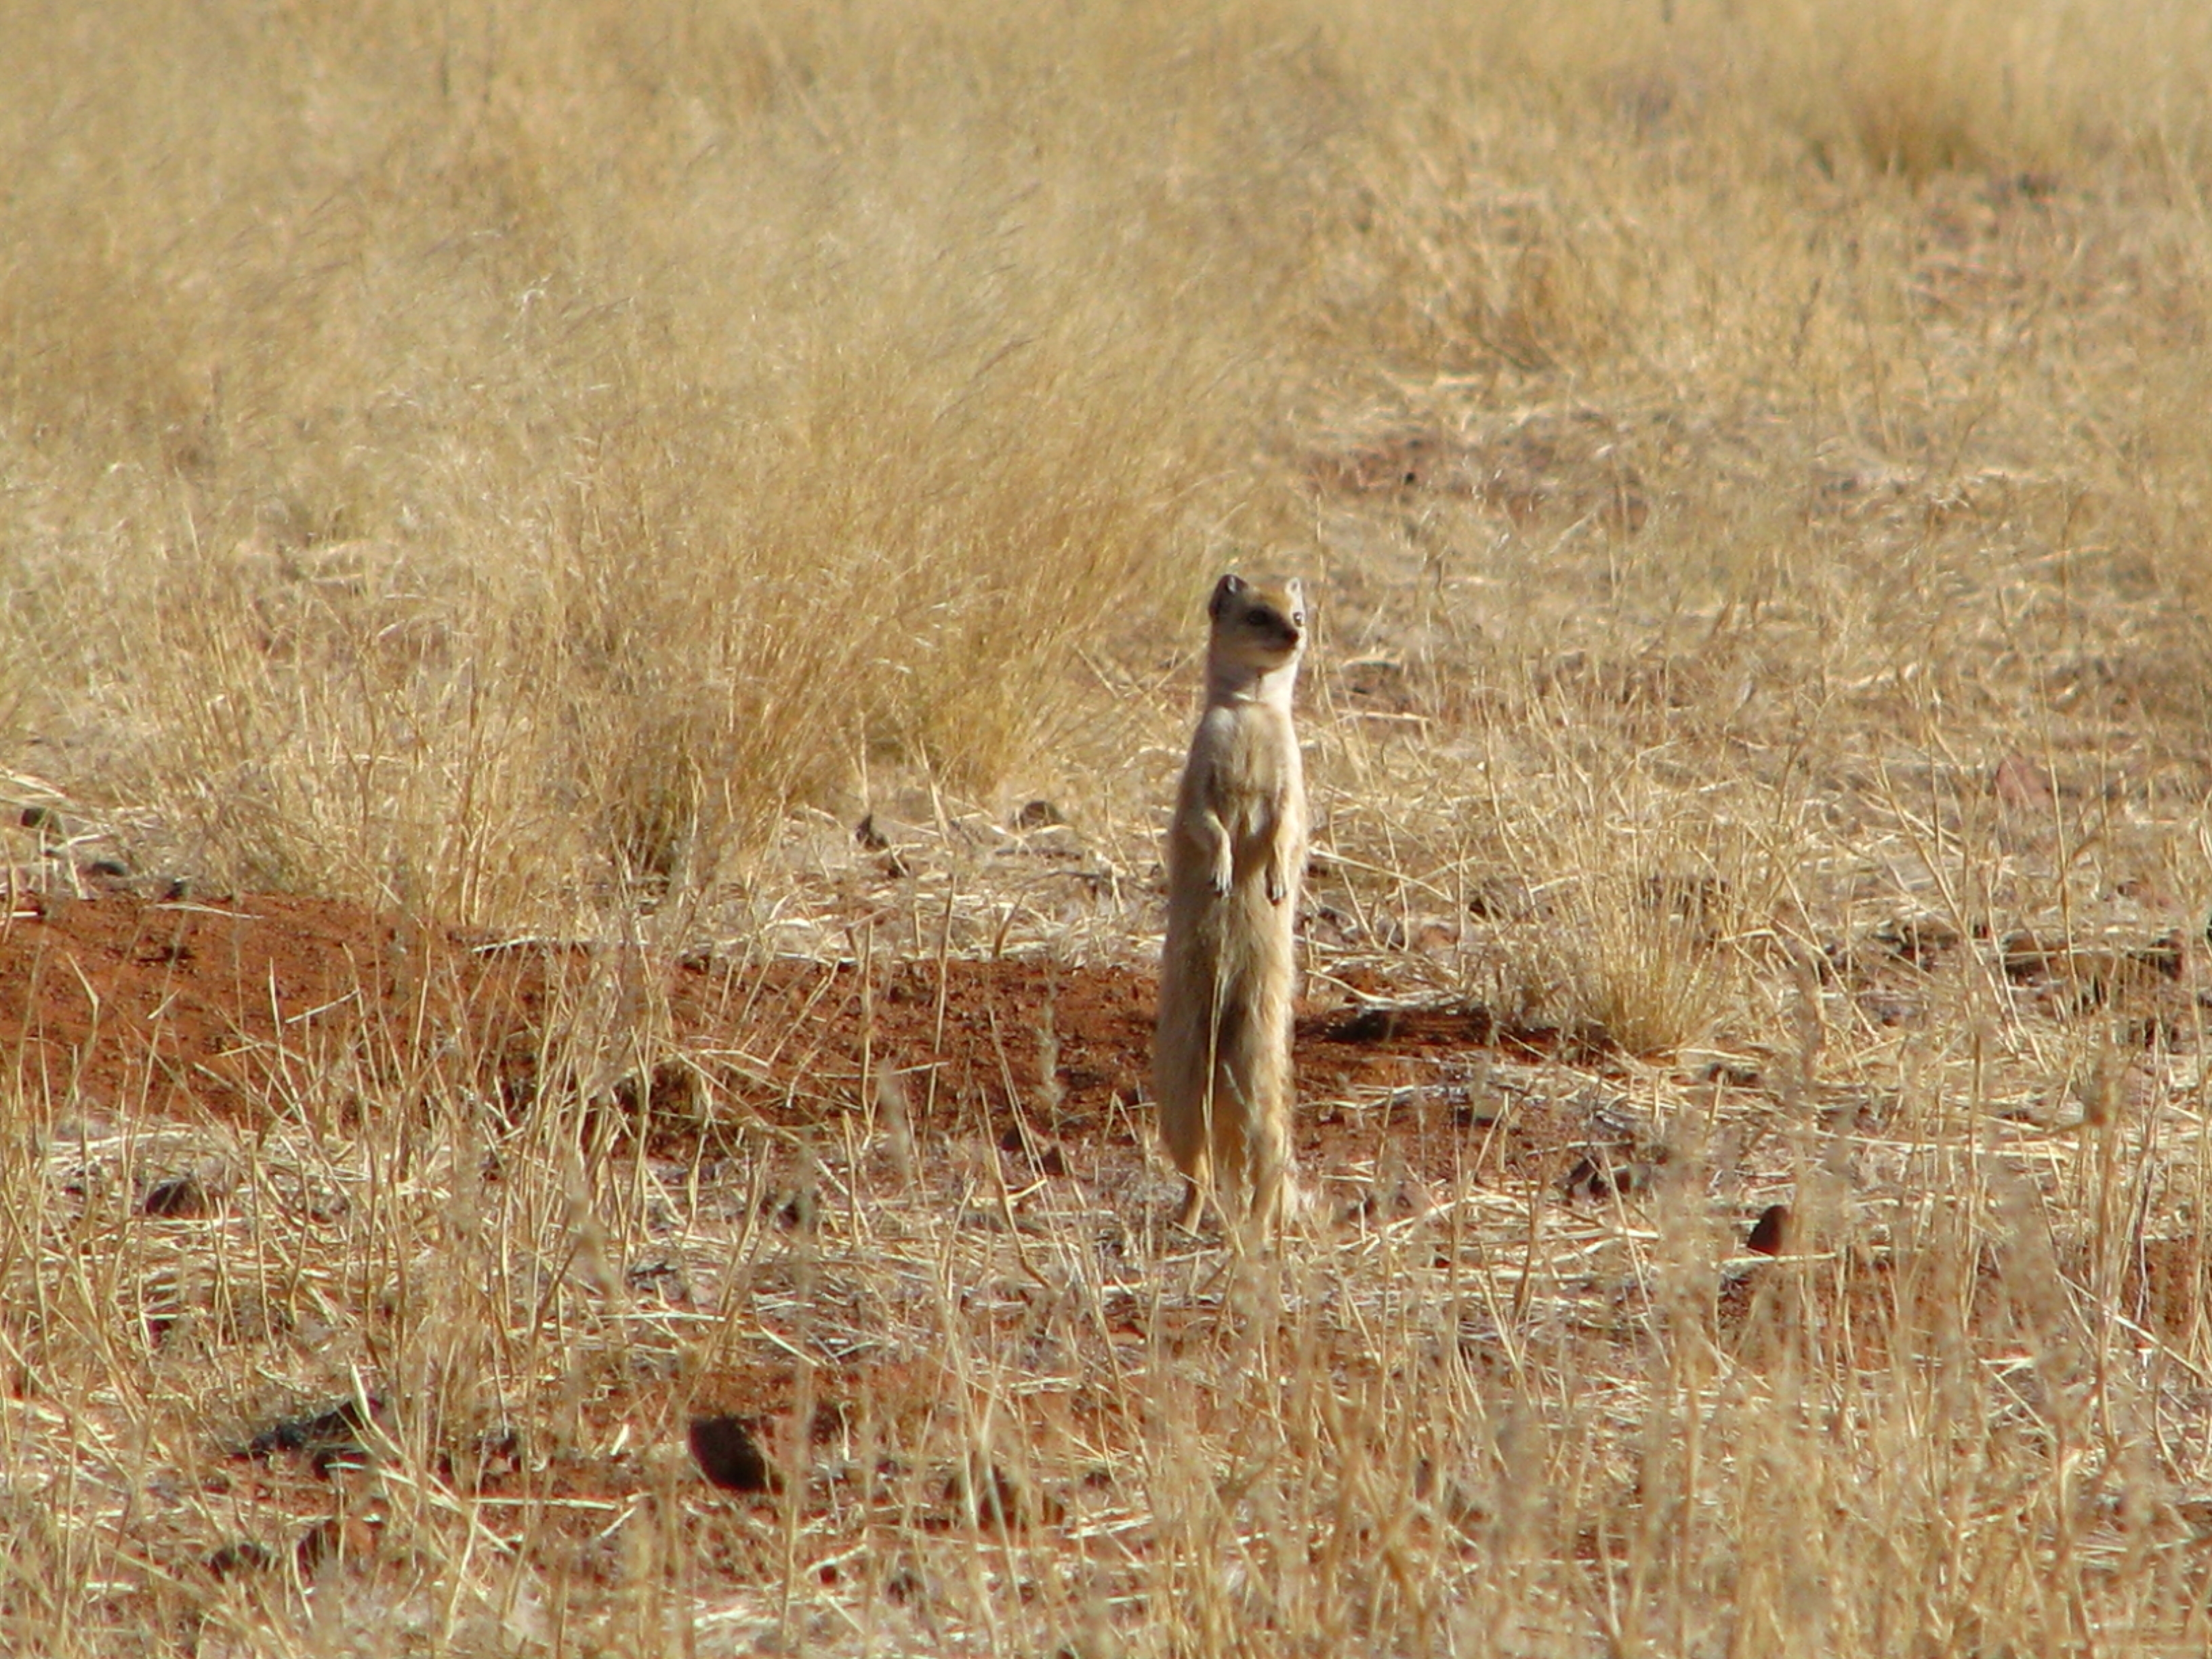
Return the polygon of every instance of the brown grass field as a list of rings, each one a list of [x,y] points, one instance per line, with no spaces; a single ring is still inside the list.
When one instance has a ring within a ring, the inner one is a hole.
[[[2203,1654],[2212,1624],[2212,11],[2176,0],[1506,0],[1489,8],[1243,0],[1206,8],[399,0],[387,6],[21,3],[0,12],[0,1651],[38,1655],[1978,1656]],[[1321,614],[1300,708],[1316,809],[1297,1135],[1309,1212],[1275,1249],[1179,1233],[1145,1097],[1164,818],[1194,704],[1205,589],[1224,567],[1302,573]]]

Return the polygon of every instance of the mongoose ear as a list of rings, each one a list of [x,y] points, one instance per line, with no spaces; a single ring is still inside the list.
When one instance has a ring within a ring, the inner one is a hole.
[[[1230,599],[1245,592],[1248,585],[1243,579],[1232,572],[1223,575],[1218,583],[1208,605],[1208,616],[1212,619],[1218,622]]]

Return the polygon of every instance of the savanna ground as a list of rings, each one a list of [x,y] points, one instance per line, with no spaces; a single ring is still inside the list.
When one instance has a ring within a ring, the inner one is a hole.
[[[617,5],[181,6],[10,6],[0,82],[0,1646],[39,1653],[2199,1654],[2212,1642],[2212,1322],[2207,1277],[2212,443],[2212,14],[2156,0],[1387,8]],[[1204,590],[1224,565],[1304,573],[1322,611],[1302,711],[1317,806],[1297,1129],[1309,1215],[1278,1249],[1179,1234],[1143,1102],[1162,820],[1191,711]]]

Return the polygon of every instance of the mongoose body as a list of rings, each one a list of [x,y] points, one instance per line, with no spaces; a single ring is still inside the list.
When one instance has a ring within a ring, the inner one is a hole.
[[[1154,1083],[1164,1145],[1190,1187],[1182,1224],[1194,1226],[1210,1190],[1265,1229],[1279,1220],[1289,1198],[1294,928],[1306,858],[1309,817],[1291,703],[1307,626],[1300,582],[1255,583],[1229,574],[1212,592],[1205,708],[1191,744],[1165,845],[1169,899],[1154,1054]]]

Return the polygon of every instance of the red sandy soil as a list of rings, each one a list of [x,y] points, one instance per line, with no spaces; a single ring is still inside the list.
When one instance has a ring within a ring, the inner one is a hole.
[[[1155,982],[1146,971],[1028,958],[831,963],[696,956],[658,965],[622,951],[546,941],[505,943],[326,900],[263,894],[161,902],[114,890],[86,899],[19,895],[0,930],[0,1086],[73,1115],[260,1117],[285,1110],[343,1068],[383,1081],[436,1075],[519,1106],[557,1078],[568,1034],[590,1020],[602,1052],[633,1049],[653,1066],[603,1087],[626,1109],[650,1107],[654,1139],[680,1143],[748,1120],[799,1127],[896,1101],[920,1127],[981,1127],[1012,1139],[1128,1138],[1139,1132],[1148,1064]],[[1553,1033],[1499,1031],[1479,1008],[1380,1012],[1311,1008],[1300,1019],[1301,1135],[1307,1151],[1370,1152],[1386,1127],[1422,1164],[1480,1148],[1503,1172],[1509,1161],[1553,1162],[1577,1126],[1524,1102],[1503,1136],[1463,1079],[1482,1049],[1528,1060],[1554,1043]]]

